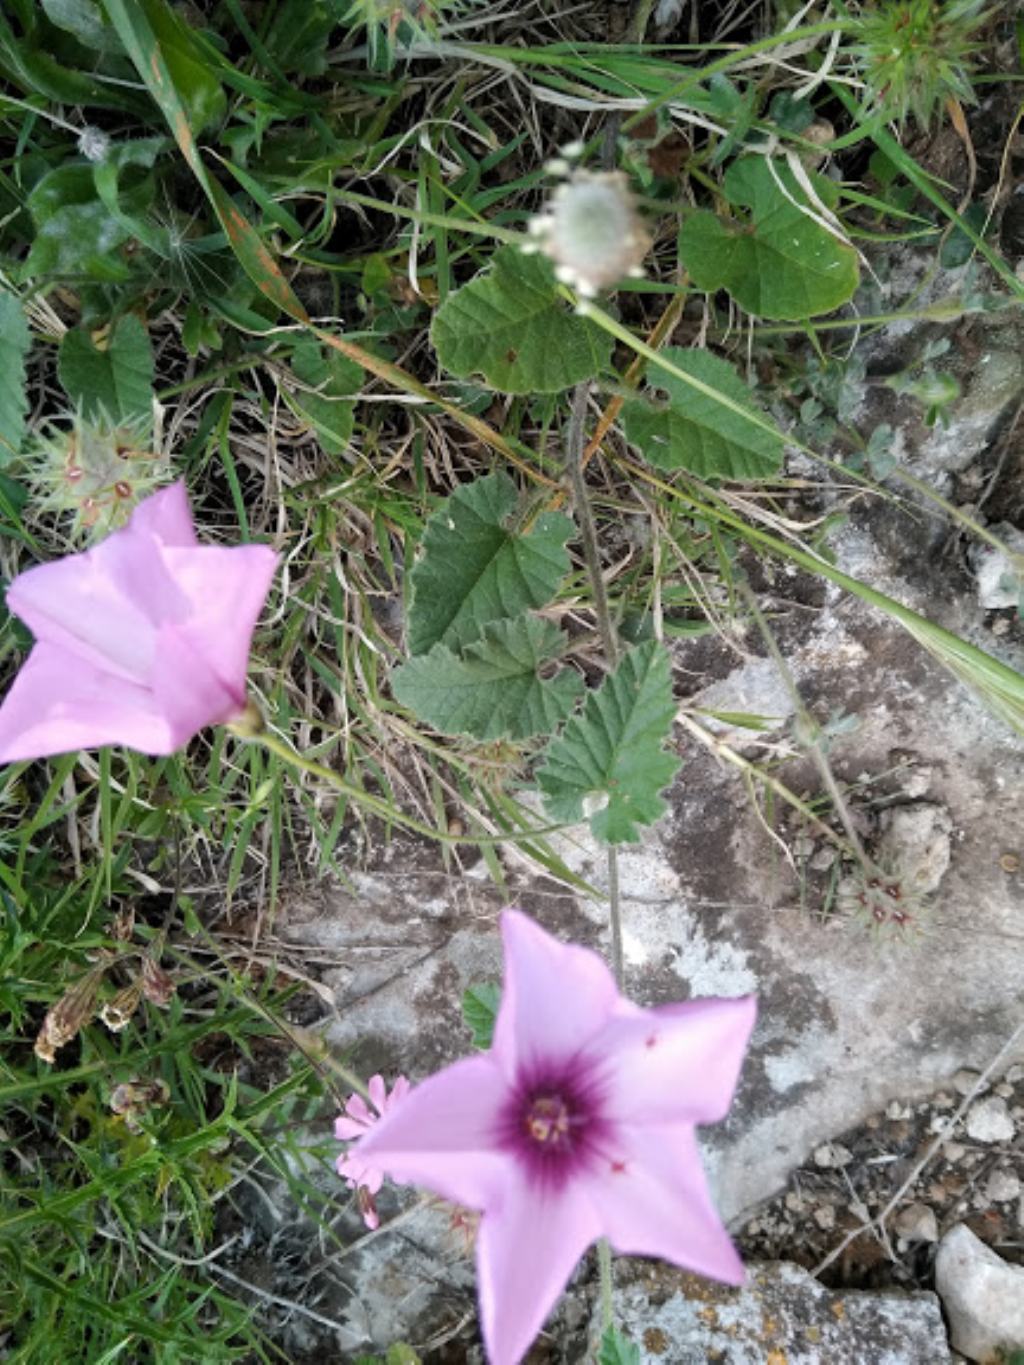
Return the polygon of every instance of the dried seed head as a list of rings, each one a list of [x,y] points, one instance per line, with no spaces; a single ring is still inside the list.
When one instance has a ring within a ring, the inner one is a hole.
[[[651,244],[651,239],[637,213],[634,200],[624,175],[618,172],[596,173],[577,170],[555,192],[544,212],[531,223],[530,231],[537,238],[539,247],[554,262],[557,279],[574,287],[586,298],[637,272]]]
[[[141,996],[141,982],[135,981],[104,1003],[100,1010],[100,1018],[109,1030],[116,1033],[127,1027],[139,1004]]]
[[[170,1098],[170,1088],[161,1078],[150,1082],[134,1081],[118,1084],[111,1093],[109,1104],[112,1112],[122,1118],[129,1132],[136,1134],[142,1130],[140,1120],[150,1108],[166,1106]]]
[[[148,955],[143,958],[139,980],[140,987],[147,1000],[161,1008],[167,1008],[176,990],[175,982],[168,972],[164,970],[152,956]]]
[[[135,919],[134,909],[130,906],[118,912],[113,918],[110,925],[110,936],[119,942],[129,942],[133,936]]]
[[[100,163],[106,160],[110,147],[110,140],[107,134],[93,126],[86,126],[79,132],[77,143],[79,153],[89,161],[95,163]]]
[[[90,1021],[95,1011],[97,994],[106,970],[106,963],[90,970],[67,990],[53,1007],[48,1011],[34,1045],[35,1054],[43,1061],[52,1064],[55,1060],[56,1051],[74,1039],[84,1025]]]

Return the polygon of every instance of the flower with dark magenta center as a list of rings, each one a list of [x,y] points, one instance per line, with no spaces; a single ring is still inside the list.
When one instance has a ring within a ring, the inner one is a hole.
[[[558,942],[522,913],[507,910],[501,919],[506,964],[503,992],[491,1051],[455,1063],[413,1089],[359,1140],[358,1158],[399,1181],[416,1183],[482,1214],[476,1252],[483,1333],[492,1365],[512,1365],[524,1355],[558,1298],[581,1255],[602,1236],[620,1253],[658,1257],[728,1283],[742,1282],[742,1264],[710,1200],[696,1139],[695,1124],[718,1121],[729,1108],[756,1011],[754,998],[698,1000],[643,1010],[620,995],[605,963],[591,950]]]

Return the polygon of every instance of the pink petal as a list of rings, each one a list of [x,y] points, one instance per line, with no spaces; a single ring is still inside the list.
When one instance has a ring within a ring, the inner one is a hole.
[[[148,497],[132,512],[127,528],[130,532],[148,534],[166,546],[195,547],[197,543],[185,483],[182,479]]]
[[[390,1095],[385,1104],[385,1109],[390,1106],[399,1102],[409,1093],[410,1088],[410,1084],[408,1080],[405,1076],[398,1076],[395,1081]]]
[[[372,1103],[377,1111],[378,1115],[384,1112],[386,1100],[386,1086],[382,1076],[378,1074],[370,1078],[367,1088]]]
[[[35,645],[0,706],[0,762],[5,763],[119,743],[153,756],[172,754],[178,745],[165,716],[158,710],[151,694],[144,688],[98,668],[61,647],[44,642]]]
[[[592,1052],[601,1059],[602,1073],[610,1085],[606,1103],[609,1118],[632,1122],[717,1122],[729,1109],[756,1014],[756,1000],[753,996],[733,999],[700,999],[648,1010],[625,1009],[610,1021],[592,1042]]]
[[[580,1178],[600,1221],[601,1230],[618,1253],[663,1258],[687,1270],[737,1285],[744,1281],[743,1265],[711,1201],[694,1131],[686,1124],[647,1126],[621,1125],[618,1135],[620,1147],[605,1169]]]
[[[521,1065],[528,1065],[538,1060],[572,1057],[599,1032],[613,1012],[618,996],[612,975],[601,958],[591,950],[559,942],[521,912],[506,909],[501,918],[505,966],[501,1002],[494,1033],[494,1054],[511,1081]]]
[[[94,667],[144,686],[151,676],[156,636],[153,618],[125,593],[121,579],[132,580],[131,566],[123,566],[116,554],[118,574],[110,573],[112,557],[100,555],[101,546],[87,553],[69,556],[25,571],[11,583],[7,596],[8,607],[26,623],[38,639],[61,647]],[[154,543],[147,563],[136,563],[136,589],[158,578],[163,590],[166,573]],[[102,544],[109,545],[127,534],[120,530]]]
[[[378,1193],[384,1182],[384,1173],[360,1161],[358,1150],[337,1160],[336,1165],[337,1173],[350,1183],[352,1187],[363,1187],[372,1195]]]
[[[370,1127],[375,1121],[377,1116],[372,1114],[364,1098],[358,1094],[354,1094],[349,1097],[345,1107],[346,1113],[360,1124],[364,1129]]]
[[[228,687],[206,658],[197,650],[183,628],[173,625],[162,627],[158,634],[153,667],[153,689],[155,705],[166,718],[177,747],[181,747],[205,726],[226,722],[244,706],[244,693]]]
[[[412,1089],[399,1105],[389,1109],[359,1141],[358,1156],[400,1182],[418,1184],[455,1203],[480,1210],[488,1204],[513,1160],[495,1146],[495,1133],[506,1090],[504,1080],[488,1054],[458,1061]]]
[[[244,700],[246,677],[251,638],[276,569],[277,557],[268,546],[251,545],[229,548],[167,549],[162,553],[169,575],[188,602],[187,614],[182,618],[181,629],[194,650],[232,693]]]
[[[367,1130],[367,1125],[361,1121],[343,1116],[339,1116],[335,1121],[334,1132],[336,1139],[343,1141],[348,1141],[361,1138]]]
[[[595,1212],[578,1186],[569,1183],[558,1195],[528,1182],[517,1169],[506,1185],[500,1207],[488,1207],[481,1220],[477,1243],[477,1269],[482,1328],[490,1365],[514,1365],[522,1359],[556,1303],[581,1256],[601,1232]]]

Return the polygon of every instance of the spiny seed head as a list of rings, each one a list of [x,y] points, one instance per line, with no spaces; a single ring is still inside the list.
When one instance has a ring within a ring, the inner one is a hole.
[[[137,503],[173,476],[168,461],[149,450],[143,425],[114,424],[101,419],[89,420],[76,414],[69,429],[53,427],[37,437],[34,449],[29,454],[29,475],[38,497],[40,511],[69,516],[72,522],[72,539],[100,539],[124,524]]]
[[[574,288],[587,298],[637,272],[652,242],[639,216],[625,176],[621,172],[595,173],[576,169],[553,193],[545,210],[530,223],[530,231],[540,249],[554,263],[556,278]]]
[[[926,908],[922,895],[901,874],[882,868],[858,868],[842,880],[838,889],[837,900],[839,911],[857,920],[875,936],[904,938],[919,931]]]

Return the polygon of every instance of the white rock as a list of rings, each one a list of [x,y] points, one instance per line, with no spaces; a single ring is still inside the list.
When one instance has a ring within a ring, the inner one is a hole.
[[[985,609],[1003,609],[1016,606],[1022,589],[1019,565],[1010,556],[986,544],[977,548],[971,556],[977,583],[979,605]],[[1019,556],[1024,552],[1024,532],[1006,523],[1001,523],[992,529],[1012,554]]]
[[[882,866],[891,867],[910,890],[926,896],[937,889],[950,864],[952,823],[948,810],[943,806],[932,802],[918,801],[884,810],[879,819],[878,859]]]
[[[1009,1202],[1016,1199],[1020,1193],[1021,1183],[1017,1175],[1007,1170],[997,1169],[990,1176],[985,1187],[985,1193],[990,1203]]]
[[[1015,1133],[1015,1124],[1009,1113],[1004,1099],[994,1096],[979,1101],[972,1106],[968,1113],[966,1121],[966,1130],[969,1136],[976,1141],[988,1143],[1006,1142],[1012,1139]]]
[[[955,1164],[962,1159],[965,1153],[966,1149],[961,1143],[954,1141],[949,1141],[943,1144],[942,1152],[946,1160],[951,1164]]]
[[[831,1206],[825,1205],[814,1210],[813,1218],[818,1227],[825,1231],[829,1231],[835,1227],[836,1217],[835,1210]]]
[[[948,1319],[952,1346],[970,1360],[983,1363],[997,1358],[1000,1350],[1024,1348],[1024,1268],[1009,1265],[983,1243],[963,1224],[958,1224],[943,1237],[936,1256],[936,1286]]]
[[[827,1143],[820,1146],[814,1151],[813,1158],[816,1165],[823,1169],[832,1169],[841,1168],[849,1164],[852,1159],[852,1153],[841,1144]]]
[[[933,1209],[923,1203],[914,1203],[901,1210],[894,1221],[894,1226],[897,1234],[908,1242],[922,1242],[933,1243],[938,1241],[938,1228],[936,1215]]]
[[[969,1069],[960,1069],[953,1078],[953,1086],[960,1095],[965,1096],[971,1093],[979,1079],[980,1073]],[[988,1084],[983,1084],[978,1093],[984,1093],[988,1088]]]

